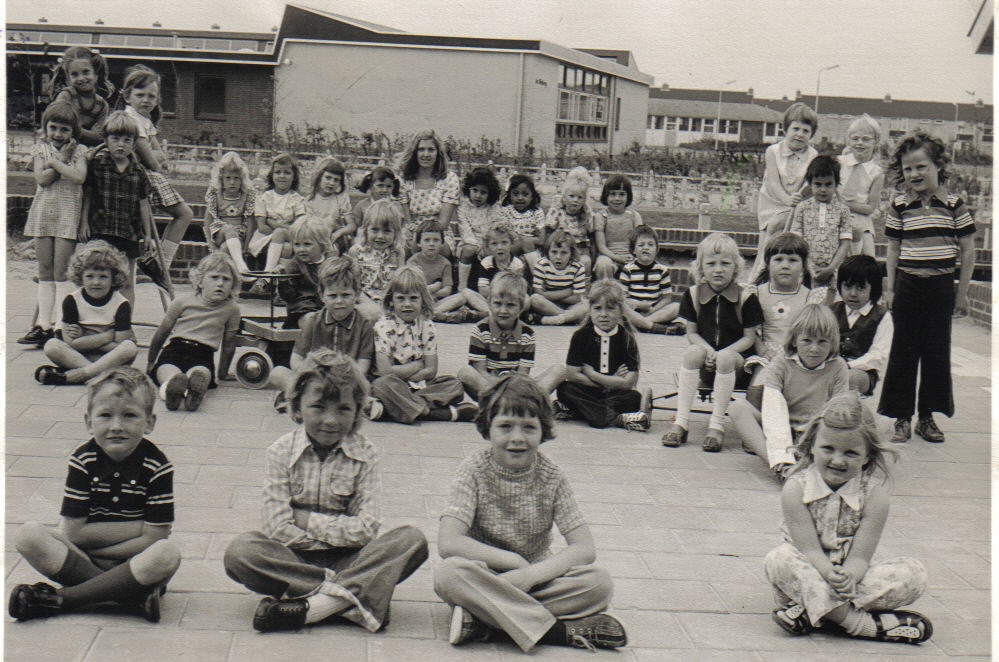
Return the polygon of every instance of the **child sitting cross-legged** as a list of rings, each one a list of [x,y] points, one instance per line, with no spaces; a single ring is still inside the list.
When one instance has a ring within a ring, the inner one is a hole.
[[[548,325],[558,325],[576,322],[584,317],[587,309],[586,298],[586,272],[579,258],[579,254],[573,236],[564,230],[556,230],[548,234],[545,244],[545,256],[536,261],[532,270],[532,281],[533,293],[530,299],[530,307],[533,313],[533,320]]]
[[[640,225],[630,232],[629,249],[634,257],[622,266],[618,278],[627,290],[625,316],[636,329],[654,333],[667,333],[667,324],[677,318],[679,311],[679,305],[671,301],[672,285],[668,267],[657,260],[659,249],[658,238],[653,228],[645,225]]]
[[[401,267],[387,285],[383,300],[384,316],[375,323],[375,364],[377,377],[371,384],[372,395],[382,406],[382,416],[376,416],[379,406],[372,404],[372,420],[389,420],[410,424],[419,419],[442,421],[472,421],[477,411],[476,404],[461,403],[465,389],[455,376],[438,375],[437,331],[432,318],[433,303],[422,274],[412,267]]]
[[[89,384],[84,419],[91,439],[77,448],[70,457],[61,511],[62,527],[60,532],[35,522],[26,522],[15,535],[15,548],[30,565],[63,588],[41,583],[15,585],[9,600],[9,615],[21,621],[64,613],[99,603],[114,602],[132,608],[152,623],[160,620],[160,599],[166,584],[179,567],[181,556],[178,547],[168,540],[174,519],[173,468],[169,460],[145,435],[152,432],[156,419],[153,409],[156,398],[155,387],[141,371],[125,366],[107,371]]]
[[[767,554],[764,567],[779,606],[772,612],[774,621],[791,635],[806,635],[819,625],[835,625],[846,635],[879,641],[918,644],[930,639],[934,630],[929,619],[917,612],[901,609],[919,599],[928,584],[926,567],[917,559],[904,557],[876,561],[872,559],[888,517],[889,503],[887,456],[897,454],[883,444],[872,413],[861,402],[857,393],[847,392],[832,397],[805,428],[797,447],[800,457],[781,492],[785,542]]]
[[[418,251],[411,256],[406,264],[417,269],[423,274],[430,292],[435,302],[451,295],[454,287],[453,283],[452,262],[440,252],[444,244],[444,234],[435,221],[424,221],[415,229],[415,240]]]
[[[641,393],[635,389],[640,365],[639,350],[635,335],[624,316],[624,291],[620,283],[609,279],[595,281],[590,290],[588,317],[572,336],[566,360],[565,380],[558,388],[557,414],[560,419],[584,418],[591,427],[604,428],[612,425],[635,431],[648,431],[651,424],[651,390],[647,388]]]
[[[613,589],[609,573],[593,564],[595,560],[594,542],[563,471],[538,449],[541,443],[554,437],[552,408],[546,393],[529,377],[511,372],[485,391],[475,427],[489,445],[462,462],[452,486],[449,502],[440,519],[438,547],[443,560],[434,567],[435,592],[453,607],[448,641],[452,644],[489,641],[495,630],[504,630],[525,653],[538,643],[588,648],[617,648],[627,645],[625,629],[617,619],[603,611],[608,607]],[[551,549],[553,523],[565,539],[568,546],[554,553]]]
[[[527,375],[534,365],[535,351],[535,332],[519,319],[527,303],[527,287],[523,278],[510,272],[502,272],[494,278],[490,288],[489,317],[478,324],[473,328],[469,343],[469,365],[460,368],[458,376],[468,393],[476,400],[505,374],[513,372]],[[535,378],[544,392],[549,393],[564,379],[564,370],[560,367],[551,367]]]
[[[301,367],[308,353],[323,348],[334,349],[352,358],[365,376],[369,374],[374,355],[374,334],[372,322],[364,317],[356,308],[361,290],[361,275],[354,260],[349,255],[326,259],[319,268],[317,280],[319,297],[323,304],[323,309],[304,315],[300,320],[301,330],[296,338],[290,359],[290,367],[275,366],[269,377],[269,384],[279,389],[274,400],[275,409],[284,414],[287,410],[286,392],[291,389],[293,372]]]
[[[394,587],[413,573],[428,557],[425,535],[412,526],[403,526],[379,535],[381,487],[379,455],[375,447],[359,433],[368,392],[368,381],[356,364],[346,355],[326,348],[309,354],[289,391],[291,415],[299,427],[279,438],[267,451],[267,471],[263,493],[262,530],[237,535],[225,551],[224,564],[228,577],[263,595],[254,615],[253,627],[260,631],[295,630],[337,615],[374,632],[386,626]]]
[[[40,383],[48,385],[81,384],[110,368],[130,364],[138,353],[131,322],[131,306],[119,290],[127,280],[128,259],[123,253],[102,240],[95,240],[80,246],[69,260],[67,275],[79,288],[63,300],[61,329],[44,346],[45,356],[56,364],[41,366],[36,370],[35,377]]]

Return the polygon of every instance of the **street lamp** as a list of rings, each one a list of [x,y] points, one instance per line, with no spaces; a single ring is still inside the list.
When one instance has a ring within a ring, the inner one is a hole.
[[[952,102],[955,108],[954,122],[955,134],[954,141],[952,147],[952,160],[956,161],[957,152],[958,136],[959,131],[958,126],[958,120],[959,106],[958,102]]]
[[[972,149],[977,155],[977,134],[978,130],[977,123],[977,114],[973,107],[972,112]],[[976,92],[973,90],[971,91],[965,90],[965,93],[971,97],[971,103],[975,104],[975,96]]]
[[[719,146],[719,137],[721,117],[721,112],[722,96],[724,87],[728,85],[734,84],[737,80],[731,80],[724,83],[720,86],[718,100],[716,118],[715,133],[714,150],[717,151]]]
[[[815,106],[814,110],[817,116],[819,112],[820,84],[821,84],[821,76],[823,72],[835,69],[841,65],[836,64],[829,66],[825,67],[818,70],[817,79],[815,101]]]

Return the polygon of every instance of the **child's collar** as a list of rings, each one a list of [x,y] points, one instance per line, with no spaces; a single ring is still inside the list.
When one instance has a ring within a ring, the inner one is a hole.
[[[738,303],[740,295],[740,287],[734,279],[726,288],[717,293],[708,283],[703,283],[698,289],[698,299],[700,304],[704,305],[708,303],[716,296],[721,296],[733,303]]]
[[[518,318],[513,326],[508,329],[501,329],[490,314],[488,321],[490,332],[494,337],[502,341],[514,340],[522,335],[522,321]]]
[[[797,151],[791,150],[786,140],[782,140],[779,144],[779,149],[782,156],[798,156],[802,157],[806,156],[809,150],[810,144],[806,144],[804,149]]]
[[[807,367],[796,353],[787,358],[789,361],[793,361],[806,371],[817,371],[823,368],[836,357],[829,356],[818,365],[813,368]]]
[[[331,450],[340,449],[347,457],[360,462],[368,462],[372,460],[372,455],[369,448],[365,444],[362,438],[352,432],[347,432]],[[312,447],[312,443],[305,430],[304,426],[300,425],[294,430],[293,435],[291,451],[288,457],[288,468],[292,468],[298,461],[306,450]]]
[[[854,314],[858,314],[862,316],[869,314],[874,307],[874,302],[870,300],[866,304],[858,309],[854,309],[849,306],[844,304],[847,316]]]
[[[593,329],[596,335],[600,336],[602,338],[608,338],[612,337],[617,334],[622,325],[618,324],[611,330],[606,332],[600,329],[594,324]]]
[[[817,468],[813,463],[803,476],[803,485],[802,504],[808,504],[834,494],[838,495],[852,510],[859,511],[861,507],[860,498],[861,500],[862,474],[851,479],[834,491],[822,478]]]

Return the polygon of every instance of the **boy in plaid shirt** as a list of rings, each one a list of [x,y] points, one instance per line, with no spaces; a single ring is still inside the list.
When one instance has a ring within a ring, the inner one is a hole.
[[[102,130],[106,146],[96,151],[88,162],[88,170],[84,186],[84,197],[78,239],[81,243],[93,239],[103,239],[126,254],[129,262],[129,273],[134,274],[134,262],[142,253],[141,241],[145,240],[147,246],[151,245],[152,213],[148,199],[149,183],[147,174],[133,154],[138,133],[137,123],[122,111],[116,111],[109,116]],[[122,292],[134,306],[134,275],[122,288]]]
[[[416,570],[428,556],[426,539],[418,529],[410,526],[399,527],[379,536],[381,483],[377,450],[358,432],[369,390],[367,380],[354,361],[345,355],[325,348],[309,354],[289,391],[290,414],[300,427],[277,440],[268,450],[266,483],[263,491],[262,530],[237,535],[225,552],[224,564],[228,577],[265,596],[259,603],[252,624],[259,631],[294,630],[337,614],[373,632],[386,626],[393,588]]]

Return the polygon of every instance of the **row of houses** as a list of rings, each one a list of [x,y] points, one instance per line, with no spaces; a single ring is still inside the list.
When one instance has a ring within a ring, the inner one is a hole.
[[[120,84],[127,66],[142,61],[163,76],[161,133],[173,142],[222,142],[232,145],[264,144],[271,135],[307,135],[336,130],[359,136],[376,130],[388,135],[404,135],[429,126],[457,139],[476,142],[485,137],[509,152],[574,148],[616,155],[635,146],[667,147],[705,140],[756,144],[774,142],[781,137],[781,114],[796,99],[814,106],[815,98],[798,94],[795,99],[756,99],[751,91],[686,90],[652,86],[653,77],[640,71],[630,51],[568,48],[548,41],[418,35],[294,3],[286,4],[280,24],[267,31],[180,30],[162,27],[157,21],[149,28],[127,27],[132,17],[103,17],[90,24],[57,23],[45,17],[31,18],[31,5],[8,2],[7,47],[8,121],[32,124],[47,100],[43,92],[54,58],[72,44],[98,49],[108,62],[112,81]],[[879,120],[886,135],[895,136],[923,124],[947,140],[991,148],[993,108],[980,102],[962,104],[823,96],[818,137],[842,143],[850,120],[865,111]]]

